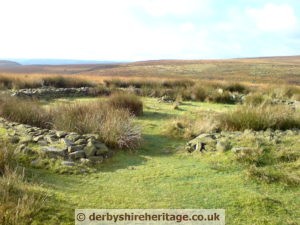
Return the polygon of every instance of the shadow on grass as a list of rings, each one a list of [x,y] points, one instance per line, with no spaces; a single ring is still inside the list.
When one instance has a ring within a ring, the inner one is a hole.
[[[179,151],[183,149],[185,142],[168,138],[161,135],[144,135],[143,138],[144,140],[140,148],[135,151],[118,151],[112,158],[108,160],[104,163],[99,166],[99,170],[105,172],[113,172],[117,170],[126,168],[131,169],[135,169],[132,167],[138,166],[144,164],[152,157],[169,157]]]
[[[167,113],[151,111],[145,111],[143,115],[144,116],[137,117],[141,120],[161,120],[168,119],[174,117],[174,115]]]
[[[41,203],[41,209],[35,213],[34,217],[34,221],[38,224],[44,224],[46,220],[48,225],[60,224],[62,220],[67,224],[72,224],[74,220],[74,213],[75,205],[68,201],[62,200],[59,196],[52,192],[58,190],[63,190],[71,193],[75,193],[76,186],[80,184],[79,180],[75,176],[71,176],[61,175],[50,172],[46,170],[36,169],[29,168],[26,173],[29,180],[35,184],[39,185],[40,187],[50,189],[50,193],[47,192],[45,198]]]

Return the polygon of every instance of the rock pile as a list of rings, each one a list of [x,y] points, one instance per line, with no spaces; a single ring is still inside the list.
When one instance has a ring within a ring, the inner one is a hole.
[[[6,129],[11,143],[18,145],[18,150],[30,154],[34,154],[36,153],[42,156],[56,159],[59,158],[67,161],[66,163],[70,165],[76,161],[96,163],[100,163],[106,158],[110,157],[112,153],[107,147],[107,146],[99,141],[97,134],[86,134],[82,135],[72,132],[73,133],[68,132],[44,129],[23,124],[8,121],[0,117],[0,126]],[[35,146],[34,149],[29,146]]]
[[[89,96],[94,94],[93,92],[93,88],[88,87],[74,88],[61,88],[43,87],[45,88],[29,89],[24,89],[16,90],[12,91],[12,96],[22,97],[41,98],[52,98],[71,97],[76,97]]]
[[[175,102],[175,99],[169,96],[165,95],[158,99],[158,102],[163,103],[171,103]]]
[[[280,104],[287,105],[291,107],[295,110],[300,108],[300,101],[293,100],[279,99],[272,99],[271,103],[275,105]]]
[[[257,140],[261,140],[269,142],[276,144],[280,143],[282,139],[286,136],[294,136],[296,135],[300,137],[300,129],[290,130],[285,131],[277,130],[274,131],[270,129],[265,131],[258,131],[246,130],[243,132],[235,131],[237,132],[232,132],[210,133],[202,134],[187,143],[186,149],[189,153],[196,151],[200,152],[209,151],[226,151],[231,150],[234,152],[238,152],[248,148],[244,146],[235,146],[234,142],[235,143],[243,143],[243,139],[244,140],[251,137]]]

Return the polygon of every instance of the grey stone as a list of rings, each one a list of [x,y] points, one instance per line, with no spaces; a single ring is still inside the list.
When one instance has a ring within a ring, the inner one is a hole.
[[[85,165],[90,163],[91,161],[89,159],[85,158],[81,158],[80,160],[80,164],[81,163]]]
[[[94,140],[90,140],[86,146],[85,149],[84,149],[88,157],[89,156],[97,156],[105,154],[109,151],[105,144],[102,143],[98,141]]]
[[[69,157],[72,159],[77,160],[75,159],[85,158],[86,156],[84,151],[82,150],[78,151],[77,151],[70,153],[69,152]]]
[[[61,140],[59,141],[67,147],[75,145],[74,144],[74,142],[69,140],[65,138],[61,138],[63,139],[59,139]]]
[[[42,150],[45,155],[51,158],[64,157],[66,156],[66,149],[61,149],[53,147],[43,147]]]
[[[84,151],[87,157],[96,156],[97,148],[93,145],[87,145],[84,149]]]
[[[79,145],[75,146],[76,145],[72,146],[69,146],[68,149],[69,154],[70,153],[83,150],[85,146],[86,145]]]
[[[66,132],[62,131],[56,131],[56,135],[58,138],[62,138],[66,136],[68,134]]]
[[[85,139],[77,139],[79,140],[75,141],[75,145],[83,145],[87,144],[87,140]]]
[[[76,133],[69,133],[66,137],[67,139],[73,142],[78,141],[76,140],[80,139],[81,136]]]
[[[33,141],[38,142],[42,140],[44,140],[44,136],[42,135],[40,135],[35,137],[34,136]]]
[[[56,135],[46,135],[44,138],[47,142],[52,143],[56,142],[57,141],[59,140],[57,139]]]
[[[62,160],[61,165],[66,166],[71,166],[69,167],[75,166],[75,163],[71,161],[63,161]]]

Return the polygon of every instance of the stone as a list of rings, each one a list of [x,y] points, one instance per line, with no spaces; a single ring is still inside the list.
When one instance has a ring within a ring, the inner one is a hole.
[[[80,159],[81,158],[85,158],[86,156],[84,151],[82,150],[78,151],[77,151],[70,153],[69,152],[69,157],[74,160]]]
[[[84,149],[84,151],[87,157],[96,156],[97,148],[93,145],[87,145]]]
[[[216,138],[214,134],[201,134],[194,139],[187,143],[186,150],[190,152],[197,151],[203,152],[204,150],[207,151],[215,151],[216,149]]]
[[[70,134],[66,135],[66,138],[71,141],[74,142],[78,140],[78,138],[79,140],[81,136],[76,133],[68,133]]]
[[[87,140],[85,139],[78,139],[77,142],[76,140],[74,144],[77,145],[83,145],[87,144]]]
[[[91,161],[89,159],[85,158],[81,158],[80,160],[80,164],[81,163],[85,165],[90,163]]]
[[[82,136],[88,140],[88,141],[92,140],[96,140],[99,139],[99,135],[97,134],[86,134]]]
[[[94,140],[90,140],[86,146],[88,152],[87,155],[92,156],[97,156],[105,154],[109,151],[105,144],[101,143],[101,142]],[[90,153],[89,151],[90,149]]]
[[[38,142],[42,140],[44,140],[44,136],[42,135],[40,135],[33,138],[34,143],[35,142]]]
[[[61,138],[63,139],[59,139],[61,140],[59,141],[67,147],[75,145],[73,144],[75,143],[65,138]]]
[[[56,131],[56,135],[58,138],[62,138],[66,136],[68,134],[66,132],[62,131]]]
[[[49,143],[50,143],[50,144],[55,142],[58,141],[57,137],[54,135],[47,135],[43,138]]]
[[[64,157],[66,156],[66,149],[61,149],[54,147],[43,147],[42,150],[45,155],[51,158]]]
[[[21,131],[25,131],[26,130],[26,126],[24,124],[20,124],[20,125],[15,126],[16,129]]]
[[[69,146],[68,149],[69,154],[70,153],[83,150],[85,146],[86,145],[79,145],[75,146]]]
[[[71,161],[63,161],[62,160],[61,165],[66,166],[71,166],[69,167],[75,166],[75,163]]]

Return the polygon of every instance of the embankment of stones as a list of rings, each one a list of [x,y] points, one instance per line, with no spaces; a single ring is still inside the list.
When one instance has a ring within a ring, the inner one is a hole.
[[[12,96],[20,97],[41,98],[52,98],[73,97],[77,97],[94,96],[98,94],[96,89],[91,87],[70,88],[60,88],[44,87],[46,88],[28,89],[23,89],[10,91]]]
[[[93,164],[102,162],[103,160],[112,156],[112,151],[110,151],[106,145],[98,140],[98,136],[95,134],[86,134],[82,135],[72,132],[68,132],[44,129],[14,122],[10,122],[0,117],[0,127],[5,128],[10,142],[17,145],[18,150],[27,154],[38,154],[39,156],[57,159],[63,159],[62,164],[68,166],[74,166],[76,162],[81,163],[91,163]]]
[[[300,136],[300,129],[288,130],[284,131],[278,130],[272,130],[270,129],[265,131],[258,131],[246,130],[243,132],[236,131],[236,132],[207,133],[199,135],[199,136],[188,142],[186,146],[186,150],[191,153],[194,152],[201,152],[199,153],[208,152],[212,152],[216,151],[223,152],[231,150],[231,151],[236,152],[242,151],[250,147],[248,146],[242,146],[245,142],[245,140],[252,140],[257,143],[262,142],[266,142],[271,143],[275,145],[280,144],[285,137]]]

